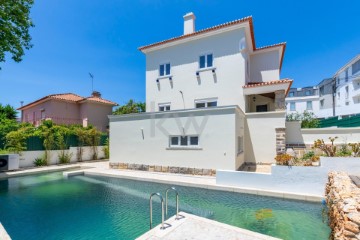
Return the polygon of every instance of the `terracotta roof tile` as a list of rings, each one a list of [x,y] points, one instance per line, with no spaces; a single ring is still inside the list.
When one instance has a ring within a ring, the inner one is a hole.
[[[102,103],[113,105],[117,106],[118,104],[114,102],[101,98],[97,97],[88,97],[81,100],[84,101],[90,101]]]
[[[287,89],[285,94],[287,95],[288,91],[289,91],[291,86],[294,80],[286,78],[285,79],[270,81],[266,82],[262,82],[250,83],[246,85],[243,86],[243,88],[251,88],[264,86],[277,85],[277,84],[290,83]]]
[[[202,34],[208,32],[216,30],[234,25],[246,22],[249,22],[250,26],[250,29],[252,37],[253,44],[254,50],[255,48],[254,36],[253,29],[252,16],[248,16],[241,19],[236,20],[228,22],[218,25],[212,27],[197,31],[196,32],[172,38],[166,40],[143,46],[139,48],[140,51],[153,47],[167,43],[175,41],[182,39],[185,39],[194,36]]]
[[[117,106],[118,104],[116,103],[102,98],[96,97],[89,97],[85,98],[75,94],[71,93],[66,93],[62,94],[53,94],[46,96],[28,104],[21,107],[16,110],[21,110],[25,109],[29,107],[35,106],[40,103],[47,101],[51,99],[59,100],[64,101],[68,101],[76,103],[79,103],[83,101],[90,101],[102,103]]]
[[[286,47],[286,43],[284,42],[276,44],[261,47],[257,48],[255,44],[255,40],[253,22],[252,16],[248,16],[240,19],[228,22],[208,28],[194,32],[194,33],[183,35],[165,40],[137,48],[141,51],[157,46],[171,42],[199,35],[205,33],[234,25],[243,23],[245,22],[249,22],[251,38],[253,49],[253,51],[261,50],[269,48],[279,47],[283,47],[283,49],[280,62],[280,69],[281,71],[283,60],[283,59]]]
[[[243,86],[243,88],[250,88],[264,86],[280,84],[287,83],[291,83],[294,81],[290,79],[281,79],[283,80],[279,80],[264,82],[250,83],[246,85]]]

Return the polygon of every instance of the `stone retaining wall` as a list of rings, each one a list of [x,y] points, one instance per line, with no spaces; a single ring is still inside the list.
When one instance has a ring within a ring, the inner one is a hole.
[[[216,174],[216,170],[212,169],[202,169],[194,168],[180,167],[164,166],[148,165],[140,164],[118,163],[114,163],[110,162],[109,164],[110,168],[115,169],[120,169],[137,170],[141,171],[158,172],[174,173],[183,174],[195,175],[210,176],[215,176]]]
[[[360,190],[351,180],[348,175],[344,172],[330,172],[328,176],[328,182],[326,186],[326,199],[329,211],[329,221],[332,231],[331,235],[331,239],[342,240],[360,240]]]

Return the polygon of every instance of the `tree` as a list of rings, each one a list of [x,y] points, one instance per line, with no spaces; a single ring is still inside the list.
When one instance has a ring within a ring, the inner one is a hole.
[[[301,121],[301,128],[318,128],[320,124],[320,122],[313,113],[305,110],[302,114],[296,113],[292,113],[287,115],[286,118],[287,121]]]
[[[15,109],[11,106],[9,104],[4,106],[0,103],[0,119],[4,119],[15,120],[17,116],[17,113]]]
[[[31,41],[31,37],[29,33],[29,29],[34,26],[32,21],[30,17],[30,10],[34,2],[33,0],[1,0],[0,3],[0,62],[5,62],[6,53],[10,53],[12,55],[12,59],[16,62],[20,62],[24,53],[25,49],[29,50],[32,46]]]
[[[126,104],[119,107],[112,113],[115,115],[128,114],[132,113],[136,113],[145,112],[146,107],[144,102],[136,102],[132,99],[130,99]]]

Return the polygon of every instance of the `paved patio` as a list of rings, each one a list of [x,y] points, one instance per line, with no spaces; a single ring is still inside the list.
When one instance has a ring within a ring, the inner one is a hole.
[[[161,225],[158,226],[147,232],[138,238],[136,240],[181,240],[185,239],[200,240],[211,240],[226,239],[230,240],[234,239],[249,240],[274,240],[278,239],[269,236],[221,223],[211,220],[196,216],[188,213],[180,212],[178,221],[175,218],[175,216],[169,219],[165,223],[165,229],[160,229]]]

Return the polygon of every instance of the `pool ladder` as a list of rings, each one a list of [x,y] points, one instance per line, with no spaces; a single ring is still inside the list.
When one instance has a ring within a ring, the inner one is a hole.
[[[153,196],[158,196],[160,200],[161,204],[161,209],[162,221],[160,229],[165,229],[164,224],[164,218],[165,220],[164,211],[164,201],[162,196],[161,193],[152,193],[150,196],[149,202],[150,206],[150,229],[152,229],[152,200]],[[179,196],[178,192],[175,187],[170,187],[166,189],[165,208],[166,216],[167,218],[168,212],[168,192],[170,191],[174,191],[176,195],[176,216],[175,220],[179,219],[178,218],[179,208]]]

